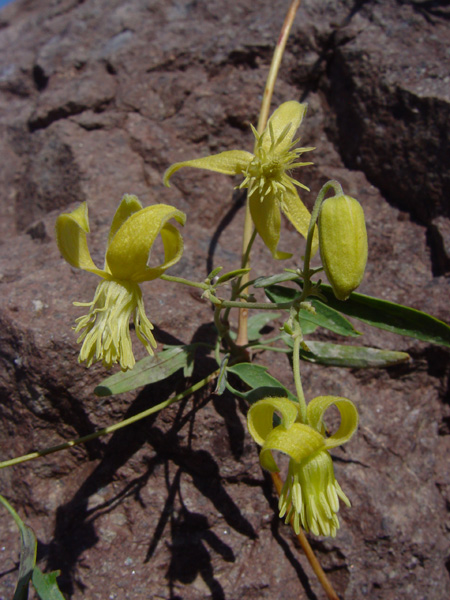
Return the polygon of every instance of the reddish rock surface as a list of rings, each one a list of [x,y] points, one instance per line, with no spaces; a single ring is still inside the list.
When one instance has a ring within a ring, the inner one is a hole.
[[[162,186],[162,174],[170,163],[227,149],[253,147],[249,123],[255,123],[273,49],[287,8],[287,1],[87,0],[17,0],[0,12],[0,407],[2,460],[86,434],[145,409],[185,386],[180,377],[114,398],[96,398],[92,389],[107,373],[100,365],[88,370],[76,362],[78,349],[71,326],[80,312],[71,302],[91,299],[96,283],[94,276],[71,269],[58,254],[53,229],[57,213],[88,199],[91,224],[90,246],[95,262],[102,263],[109,221],[123,193],[136,193],[143,203],[169,202],[187,213],[185,257],[170,272],[200,280],[213,265],[238,266],[243,208],[227,177],[188,170],[174,176],[171,190]],[[37,533],[41,569],[61,569],[60,585],[67,598],[112,599],[317,599],[325,597],[291,532],[276,516],[276,501],[269,479],[260,471],[257,450],[245,430],[245,406],[227,394],[219,398],[205,393],[109,437],[0,472],[1,491]],[[366,213],[371,255],[362,291],[419,308],[449,322],[449,173],[447,137],[449,128],[448,11],[447,2],[305,0],[295,21],[273,103],[303,98],[310,106],[301,132],[303,145],[315,145],[314,166],[301,171],[301,180],[311,187],[309,204],[326,179],[338,178],[347,193],[360,199]],[[449,598],[450,411],[449,407],[449,350],[361,326],[364,344],[407,351],[413,356],[410,364],[386,370],[343,370],[304,365],[307,398],[322,394],[346,395],[356,401],[362,418],[358,435],[335,455],[336,474],[354,507],[340,511],[341,528],[335,540],[310,539],[337,592],[346,600],[445,599]],[[146,305],[160,343],[212,339],[211,310],[198,295],[160,280],[143,286]],[[0,523],[0,599],[13,597],[19,542],[13,521],[4,513]],[[275,268],[267,250],[257,241],[253,262],[256,274],[269,274]],[[286,359],[259,356],[286,385],[294,386]],[[304,244],[285,222],[281,247],[302,250]],[[198,379],[214,367],[212,358],[200,358],[193,378]]]

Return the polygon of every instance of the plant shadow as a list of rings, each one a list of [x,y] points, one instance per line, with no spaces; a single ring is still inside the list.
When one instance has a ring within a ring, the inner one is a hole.
[[[145,509],[141,493],[156,470],[164,466],[167,491],[166,502],[153,533],[149,538],[146,562],[150,560],[161,540],[170,534],[170,558],[166,575],[173,598],[175,582],[189,583],[200,575],[210,590],[212,598],[219,600],[225,597],[222,587],[215,577],[211,554],[215,552],[223,561],[234,562],[234,551],[214,533],[206,515],[190,510],[182,495],[179,484],[183,476],[188,476],[197,490],[211,503],[230,528],[251,539],[258,537],[251,524],[243,515],[225,489],[219,467],[211,454],[205,450],[193,450],[191,445],[196,415],[210,400],[211,390],[202,390],[193,396],[193,407],[186,399],[170,408],[170,417],[161,423],[156,414],[114,433],[106,443],[101,442],[98,463],[86,478],[77,487],[70,500],[57,509],[52,542],[39,545],[39,557],[47,562],[46,570],[62,570],[58,582],[62,591],[70,598],[77,590],[85,591],[86,587],[79,575],[79,565],[83,554],[97,545],[100,539],[96,527],[96,521],[105,514],[113,511],[130,496]],[[190,386],[178,372],[167,379],[148,386],[138,394],[122,418],[126,419]],[[117,471],[147,444],[154,449],[154,457],[144,459],[144,471],[126,483],[105,502],[94,505],[93,496],[117,480]],[[234,454],[237,458],[242,451],[245,432],[238,417],[234,398],[221,396],[222,403],[214,402],[228,432],[230,448],[234,448]],[[192,379],[196,382],[215,370],[216,364],[207,354],[207,349],[200,347]],[[205,324],[196,333],[192,342],[204,340],[211,334],[211,328]],[[165,343],[180,344],[179,340],[159,330],[156,336]],[[188,441],[180,442],[178,433],[188,425]],[[169,465],[176,466],[176,474],[171,483],[169,479]],[[175,498],[180,509],[173,511]]]

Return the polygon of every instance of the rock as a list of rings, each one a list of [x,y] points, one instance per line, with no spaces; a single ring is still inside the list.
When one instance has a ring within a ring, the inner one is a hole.
[[[171,162],[235,148],[252,149],[251,122],[255,124],[272,54],[288,4],[282,0],[228,3],[97,0],[15,1],[0,11],[0,407],[2,460],[83,436],[142,411],[186,387],[179,372],[164,383],[115,397],[97,398],[92,390],[108,374],[99,364],[88,370],[76,362],[79,349],[72,326],[83,310],[71,302],[91,300],[97,282],[94,276],[70,268],[60,256],[53,237],[56,215],[88,200],[91,230],[89,244],[94,261],[101,267],[111,218],[124,192],[137,194],[144,204],[167,202],[186,212],[185,255],[169,273],[201,281],[215,265],[230,269],[239,265],[244,214],[242,196],[232,190],[239,180],[191,169],[175,174],[170,190],[162,186],[162,175]],[[66,598],[262,598],[323,597],[323,592],[289,529],[277,517],[275,495],[268,477],[260,470],[257,451],[246,430],[244,404],[230,395],[214,396],[211,387],[153,417],[104,438],[1,471],[1,492],[39,536],[39,564],[43,570],[61,569],[60,584]],[[447,10],[443,3],[329,1],[324,5],[304,0],[294,24],[275,92],[274,105],[289,99],[305,99],[310,105],[300,132],[303,146],[315,145],[314,166],[299,170],[299,179],[312,189],[301,196],[310,206],[324,181],[335,177],[365,208],[369,240],[369,262],[361,291],[418,308],[450,322],[448,267],[448,161],[443,137],[448,129]],[[340,512],[341,529],[334,540],[310,539],[337,592],[348,600],[414,598],[448,599],[449,408],[448,404],[449,350],[357,324],[363,344],[410,352],[412,363],[384,370],[341,370],[302,363],[305,393],[309,399],[320,394],[346,395],[357,403],[361,416],[358,435],[335,454],[336,477],[354,505]],[[160,345],[213,340],[212,310],[197,292],[158,280],[143,285],[144,300]],[[3,556],[0,595],[11,598],[17,577],[18,535],[6,513],[0,523]],[[285,220],[280,249],[298,249],[293,259],[274,268],[297,267],[304,245]],[[293,390],[292,370],[282,355],[256,357]],[[274,272],[270,254],[257,239],[252,260],[255,276]],[[214,369],[214,360],[201,353],[192,380],[196,382]],[[145,354],[134,339],[137,358]]]

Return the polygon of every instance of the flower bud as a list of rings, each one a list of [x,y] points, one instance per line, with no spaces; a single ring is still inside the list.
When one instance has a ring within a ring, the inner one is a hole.
[[[367,235],[363,209],[357,200],[349,196],[341,194],[325,200],[321,207],[318,223],[320,252],[323,267],[337,299],[346,300],[352,291],[356,289],[362,281],[367,260],[368,250]]]

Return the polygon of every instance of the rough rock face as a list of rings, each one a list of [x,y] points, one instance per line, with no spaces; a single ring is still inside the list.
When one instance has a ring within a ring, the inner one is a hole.
[[[71,302],[91,300],[95,277],[71,269],[58,254],[52,229],[56,214],[88,199],[91,221],[90,249],[97,264],[102,263],[109,221],[123,193],[136,193],[143,203],[169,202],[187,213],[185,256],[170,273],[201,279],[212,265],[238,266],[243,218],[242,202],[227,177],[187,170],[174,177],[171,190],[162,186],[162,174],[170,163],[232,148],[252,148],[249,123],[255,123],[273,49],[288,3],[280,0],[242,0],[226,3],[210,0],[17,0],[0,12],[0,392],[2,460],[86,434],[145,409],[185,386],[179,375],[137,393],[99,400],[91,391],[107,373],[99,365],[88,370],[76,363],[77,347],[71,325],[80,312]],[[1,491],[34,529],[39,539],[39,563],[44,570],[61,569],[60,585],[66,596],[73,599],[220,598],[320,598],[325,597],[289,530],[276,517],[276,498],[245,428],[245,407],[228,395],[217,397],[203,393],[150,419],[95,442],[1,471]],[[310,202],[326,179],[337,178],[365,206],[371,255],[362,291],[420,308],[449,322],[450,209],[447,134],[449,129],[448,12],[447,2],[304,0],[295,22],[273,101],[308,100],[309,110],[301,132],[304,145],[315,145],[314,166],[301,171],[302,181],[311,187]],[[405,598],[443,600],[449,597],[450,412],[448,403],[449,351],[364,327],[363,344],[410,352],[411,364],[387,370],[346,371],[304,365],[305,391],[309,398],[326,393],[349,396],[358,404],[362,421],[358,434],[346,447],[335,452],[336,474],[354,507],[341,510],[341,529],[335,540],[310,539],[338,594],[347,600]],[[146,305],[161,343],[210,339],[212,314],[200,296],[160,280],[143,286]],[[17,573],[18,535],[6,512],[0,522],[1,556],[0,598],[11,598]],[[288,363],[277,357],[260,357],[285,384],[294,386]],[[258,241],[253,262],[256,275],[274,270],[268,251]],[[303,249],[298,237],[285,222],[281,247]],[[206,355],[198,362],[193,378],[198,380],[214,367]]]

